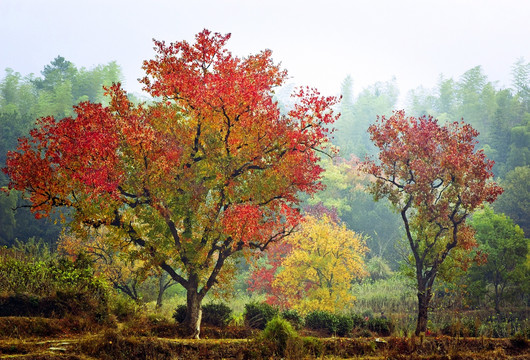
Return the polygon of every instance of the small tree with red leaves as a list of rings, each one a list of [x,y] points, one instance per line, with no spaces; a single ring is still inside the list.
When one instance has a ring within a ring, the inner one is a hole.
[[[432,296],[432,287],[441,265],[454,248],[469,250],[476,245],[473,230],[465,223],[468,216],[485,202],[492,203],[503,190],[496,184],[490,181],[493,162],[486,159],[483,151],[475,149],[478,132],[469,125],[462,123],[454,123],[442,126],[433,117],[407,118],[404,111],[395,111],[391,117],[381,117],[368,129],[372,140],[379,150],[378,161],[369,160],[363,163],[364,171],[374,176],[370,189],[376,200],[387,197],[401,215],[413,258],[417,283],[418,313],[416,335],[426,331],[429,303]]]

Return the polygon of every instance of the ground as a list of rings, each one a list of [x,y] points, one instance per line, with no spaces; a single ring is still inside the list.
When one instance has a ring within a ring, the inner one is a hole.
[[[165,323],[153,324],[141,323],[137,324],[129,323],[116,326],[89,326],[80,320],[13,317],[2,317],[0,321],[0,359],[23,359],[42,360],[75,359],[82,360],[105,359],[269,359],[281,358],[271,353],[271,343],[260,338],[258,333],[249,329],[233,328],[222,329],[204,328],[202,332],[204,339],[196,340],[179,338],[179,329],[174,325]],[[447,336],[419,338],[393,337],[383,337],[345,338],[333,337],[302,336],[295,341],[288,342],[283,358],[292,359],[430,359],[530,359],[530,349],[528,340],[521,338],[504,339],[452,337]],[[235,340],[227,337],[240,337]]]

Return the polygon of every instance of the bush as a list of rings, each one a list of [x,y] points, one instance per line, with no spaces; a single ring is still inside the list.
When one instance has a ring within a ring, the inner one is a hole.
[[[351,314],[350,317],[352,320],[354,329],[355,328],[366,328],[367,324],[366,323],[365,317],[359,314]]]
[[[337,328],[339,320],[335,314],[329,312],[317,310],[310,313],[306,316],[305,321],[306,326],[311,329],[316,330],[326,330],[329,334],[333,334],[337,332]]]
[[[286,349],[289,341],[298,337],[297,333],[293,328],[289,321],[288,321],[280,317],[276,316],[268,322],[262,334],[262,338],[269,342],[272,345],[274,354],[283,357],[285,354]]]
[[[178,305],[174,312],[172,316],[174,318],[176,322],[181,323],[185,320],[187,311],[187,306],[185,305]]]
[[[293,327],[297,330],[300,330],[304,325],[304,320],[302,316],[295,310],[289,310],[282,311],[281,316],[282,318],[290,322]]]
[[[221,327],[225,327],[230,321],[232,312],[231,308],[224,304],[220,303],[210,303],[202,306],[202,323],[214,326]],[[179,305],[175,310],[172,317],[174,318],[176,322],[181,323],[185,320],[187,312],[187,305]]]
[[[342,337],[346,336],[352,331],[354,326],[354,322],[351,316],[343,315],[337,315],[337,320],[336,331],[337,335]]]
[[[367,326],[369,330],[383,336],[388,336],[391,334],[392,330],[392,324],[390,320],[385,318],[372,318],[367,321]]]
[[[270,305],[265,303],[250,303],[245,305],[245,325],[251,327],[251,328],[264,329],[267,323],[278,314],[278,310]]]
[[[225,327],[230,322],[232,313],[232,309],[225,304],[221,303],[212,303],[202,306],[202,321],[207,324],[214,326],[221,327]]]
[[[111,298],[111,312],[121,321],[125,321],[135,316],[138,310],[138,305],[131,298],[123,296],[119,294]]]
[[[81,253],[74,262],[66,258],[54,259],[44,262],[19,251],[2,248],[0,252],[0,288],[4,297],[11,308],[11,313],[22,316],[62,316],[67,313],[89,316],[99,322],[106,320],[109,310],[108,302],[109,298],[109,287],[105,281],[95,276],[90,263]]]
[[[324,344],[322,340],[318,338],[314,337],[305,337],[301,339],[303,340],[303,346],[306,353],[311,356],[315,358],[320,358],[324,352]]]

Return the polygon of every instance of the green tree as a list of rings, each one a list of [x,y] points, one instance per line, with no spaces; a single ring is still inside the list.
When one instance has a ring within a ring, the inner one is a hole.
[[[523,230],[504,214],[497,214],[487,205],[485,208],[474,213],[470,222],[476,232],[475,236],[479,245],[478,250],[487,254],[487,262],[482,265],[473,265],[469,271],[470,289],[472,295],[477,293],[484,294],[492,299],[497,313],[501,313],[501,305],[506,299],[508,290],[521,293],[522,285],[530,281],[528,270],[525,265],[530,240],[525,238]]]
[[[365,241],[370,250],[367,257],[380,256],[393,266],[397,266],[400,259],[395,247],[401,237],[400,220],[399,216],[391,210],[387,200],[376,202],[367,189],[369,181],[365,174],[359,171],[358,160],[353,157],[349,161],[341,158],[329,159],[324,159],[321,163],[325,170],[322,181],[326,188],[307,200],[310,205],[321,203],[329,209],[336,209],[340,218],[349,228],[357,233],[365,235]]]
[[[12,196],[10,197],[0,191],[0,247],[10,245],[12,244],[14,237],[14,232],[16,223],[12,209],[16,206],[16,198]]]
[[[77,70],[73,63],[67,60],[63,57],[59,55],[53,60],[52,60],[50,64],[45,66],[41,73],[44,78],[37,78],[33,81],[38,90],[53,90],[59,85],[67,81],[72,82],[77,72]]]
[[[456,85],[453,79],[446,79],[440,74],[438,85],[438,97],[435,103],[435,108],[439,116],[445,118],[452,118],[455,112],[456,100]]]
[[[356,127],[354,112],[353,80],[349,74],[344,80],[341,87],[340,117],[335,125],[335,129],[333,141],[334,145],[339,146],[341,155],[347,157],[355,152],[355,146],[361,142],[361,132]]]
[[[510,146],[510,151],[507,158],[506,163],[506,169],[513,169],[517,167],[521,167],[525,166],[530,165],[530,113],[526,119],[526,123],[516,126],[512,127],[510,131],[510,137],[511,141]]]
[[[408,96],[408,104],[409,102],[408,111],[410,112],[415,116],[421,116],[433,113],[433,111],[436,106],[436,98],[432,95],[430,91],[422,86],[417,88],[409,91]]]
[[[521,97],[524,103],[528,106],[530,106],[530,63],[526,62],[524,58],[519,58],[512,67],[512,86],[516,94]],[[530,111],[530,107],[526,107],[526,111]]]
[[[530,232],[530,166],[518,167],[507,173],[505,178],[502,182],[504,192],[495,203],[494,207],[497,212],[505,213],[508,216],[518,225],[522,228],[527,237]]]
[[[389,81],[383,82],[378,82],[363,90],[356,99],[354,107],[354,112],[355,124],[354,129],[361,134],[360,137],[361,143],[354,144],[355,148],[354,154],[361,158],[368,154],[375,154],[376,150],[369,138],[367,131],[368,127],[378,115],[390,115],[398,99],[399,93],[395,77]]]

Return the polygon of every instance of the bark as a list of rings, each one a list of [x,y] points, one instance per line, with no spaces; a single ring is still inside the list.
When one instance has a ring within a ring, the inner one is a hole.
[[[500,310],[500,305],[501,293],[499,290],[499,285],[495,283],[494,288],[495,292],[494,299],[495,310],[498,315],[500,315],[501,311]]]
[[[428,313],[429,302],[430,302],[432,295],[430,287],[426,286],[427,284],[427,279],[418,279],[418,291],[417,295],[418,299],[418,311],[417,324],[415,332],[415,335],[418,336],[422,333],[425,333],[427,329]]]
[[[114,285],[113,283],[114,288],[119,290],[128,296],[137,303],[139,303],[140,299],[139,295],[137,291],[137,283],[135,279],[130,285],[128,284],[124,284],[115,282]]]
[[[166,289],[164,282],[164,277],[162,273],[160,276],[159,274],[158,292],[156,304],[156,309],[160,309],[162,306],[163,299],[163,295]]]
[[[199,339],[200,333],[200,328],[202,317],[202,308],[201,310],[202,297],[198,293],[198,279],[193,279],[194,281],[190,280],[190,284],[187,289],[187,306],[186,317],[184,321],[184,324],[188,329],[191,338]]]

